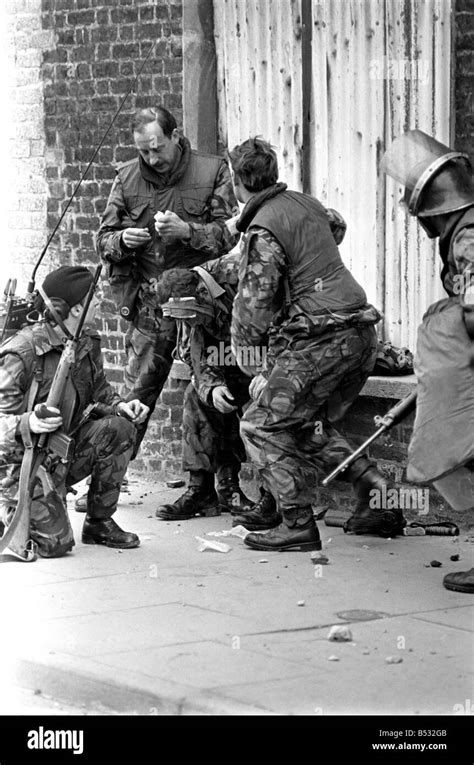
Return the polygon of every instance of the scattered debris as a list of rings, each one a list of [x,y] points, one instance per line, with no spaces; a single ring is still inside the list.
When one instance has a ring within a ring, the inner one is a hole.
[[[363,650],[362,653],[364,655],[370,655],[370,651],[366,649],[367,650]]]
[[[34,695],[42,695],[42,690],[38,688],[34,690]]]
[[[299,600],[297,603],[298,606],[305,606],[305,601],[303,600]]]
[[[345,625],[336,625],[332,626],[328,635],[328,641],[345,642],[351,642],[353,638],[351,630]]]
[[[433,560],[430,562],[430,566],[433,567],[441,567],[442,565],[443,564],[439,561],[437,560]]]
[[[417,527],[408,526],[403,529],[403,535],[408,536],[425,536],[426,532],[424,528],[420,526],[418,527]]]
[[[362,548],[365,549],[369,549],[371,548],[367,545],[363,545]]]
[[[166,485],[170,488],[179,488],[185,486],[185,481],[181,479],[175,479],[177,480],[172,480],[166,481]]]
[[[118,549],[117,552],[118,554],[122,554],[123,552],[123,550],[122,549]]]
[[[334,655],[330,655],[332,656],[328,657],[328,661],[338,661],[340,660],[339,657],[338,657]]]
[[[247,529],[241,525],[239,525],[230,529],[221,531],[211,531],[206,533],[206,536],[219,537],[234,536],[243,539],[250,533]]]
[[[196,586],[199,587],[203,587],[206,586],[202,583],[197,583]]]
[[[399,664],[403,662],[403,658],[398,656],[389,656],[385,658],[385,662],[389,664]]]
[[[204,539],[196,535],[195,538],[199,543],[198,550],[201,552],[209,550],[225,553],[229,552],[232,548],[228,544],[221,542],[215,542]]]
[[[453,554],[455,555],[451,555],[450,558],[451,561],[459,561],[460,559],[460,555],[458,554]]]
[[[311,560],[314,565],[328,565],[329,563],[329,558],[323,554],[319,552],[312,552],[310,558],[311,556]]]
[[[232,528],[229,533],[230,536],[234,536],[243,539],[250,533],[248,529],[241,525]]]
[[[259,561],[257,562],[262,563],[267,563],[270,561],[267,559],[259,559]]]

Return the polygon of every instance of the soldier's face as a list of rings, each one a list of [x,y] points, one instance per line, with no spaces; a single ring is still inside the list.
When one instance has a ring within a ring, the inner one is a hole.
[[[177,129],[174,130],[170,137],[165,136],[161,127],[157,122],[152,122],[147,124],[142,128],[134,133],[135,146],[143,160],[160,174],[166,174],[174,164],[178,150],[179,136]]]

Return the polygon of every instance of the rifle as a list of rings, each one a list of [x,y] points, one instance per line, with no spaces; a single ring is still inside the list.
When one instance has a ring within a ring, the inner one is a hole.
[[[23,434],[25,449],[20,474],[18,499],[16,508],[4,522],[4,532],[0,540],[0,553],[7,549],[22,560],[28,562],[35,560],[37,551],[35,544],[29,537],[31,506],[34,489],[37,479],[41,480],[44,496],[62,502],[61,498],[52,478],[52,472],[60,462],[66,465],[72,458],[74,447],[74,440],[62,431],[39,434],[33,439],[27,426]],[[36,416],[45,418],[51,416],[50,407],[60,409],[71,370],[75,362],[76,350],[82,331],[85,319],[102,269],[100,264],[96,270],[84,303],[84,308],[74,335],[70,333],[51,305],[49,307],[58,323],[66,334],[67,340],[58,364],[46,402],[37,405],[34,409]]]
[[[28,303],[15,295],[16,291],[17,281],[16,279],[8,279],[4,292],[4,297],[0,309],[0,323],[1,327],[0,344],[5,339],[10,337],[26,323],[29,307]]]
[[[395,405],[383,416],[375,415],[374,420],[377,430],[360,446],[336,468],[320,483],[324,488],[333,480],[355,462],[355,460],[365,452],[368,446],[378,439],[381,435],[389,430],[401,421],[416,408],[416,402],[417,392],[413,391]]]

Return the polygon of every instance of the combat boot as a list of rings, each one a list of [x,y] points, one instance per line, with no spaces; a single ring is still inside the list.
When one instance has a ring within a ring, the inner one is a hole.
[[[233,526],[243,525],[248,531],[255,531],[271,529],[279,525],[282,521],[282,517],[277,510],[275,499],[270,492],[262,490],[260,499],[247,510],[236,515],[233,513]]]
[[[322,546],[318,529],[314,520],[312,513],[312,507],[304,508],[310,516],[305,519],[293,522],[290,527],[286,520],[276,527],[264,533],[251,533],[246,536],[244,540],[245,544],[253,549],[265,551],[306,551],[321,550]],[[301,507],[297,509],[301,512]]]
[[[111,548],[126,549],[138,547],[140,543],[139,537],[133,533],[123,531],[113,519],[114,518],[98,519],[86,515],[82,531],[82,542],[85,544],[100,544]]]
[[[459,592],[463,592],[473,594],[474,592],[474,568],[469,569],[471,570],[465,571],[453,572],[446,575],[443,580],[443,584],[446,589]]]
[[[221,512],[229,512],[233,514],[238,513],[247,512],[255,504],[245,494],[235,479],[230,478],[220,482],[217,487],[217,495]]]
[[[198,515],[209,517],[217,516],[221,514],[218,498],[213,484],[214,476],[204,471],[190,471],[190,478],[187,490],[172,504],[168,504],[159,506],[154,514],[161,520],[174,521],[178,521],[190,519]]]
[[[375,466],[371,465],[355,479],[353,484],[357,500],[356,506],[353,515],[345,522],[344,531],[361,535],[365,534],[376,535],[386,538],[402,534],[406,521],[399,508],[383,508],[383,499],[389,489],[393,488],[394,484],[382,475]]]

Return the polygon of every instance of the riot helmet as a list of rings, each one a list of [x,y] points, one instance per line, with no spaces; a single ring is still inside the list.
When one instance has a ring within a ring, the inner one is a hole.
[[[471,206],[474,202],[474,190],[471,166],[468,155],[460,152],[453,151],[448,147],[420,130],[411,130],[395,139],[381,160],[381,167],[386,173],[405,186],[403,201],[410,213],[415,216],[427,217],[450,213]]]

